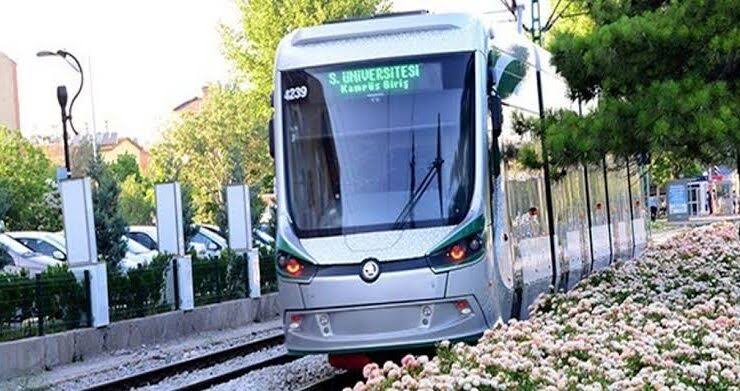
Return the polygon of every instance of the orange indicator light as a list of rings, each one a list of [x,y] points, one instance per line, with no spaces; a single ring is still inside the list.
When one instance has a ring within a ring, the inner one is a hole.
[[[450,259],[453,263],[457,263],[461,261],[465,258],[466,252],[465,247],[459,244],[455,244],[457,245],[452,246],[449,251],[448,254],[450,258]]]
[[[285,267],[286,272],[290,274],[292,276],[296,277],[301,275],[303,267],[295,258],[290,258],[292,259],[289,259]]]

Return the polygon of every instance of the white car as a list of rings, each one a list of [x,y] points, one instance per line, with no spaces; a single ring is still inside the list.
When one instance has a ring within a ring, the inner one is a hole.
[[[47,267],[62,265],[62,262],[50,257],[35,252],[30,249],[6,234],[0,233],[0,258],[6,263],[2,269],[5,271],[18,271],[23,268],[34,274],[42,273]]]
[[[62,232],[28,231],[21,232],[10,232],[7,234],[17,240],[27,247],[36,252],[53,258],[60,261],[66,261],[66,242]],[[129,269],[149,263],[158,253],[156,250],[152,251],[125,236],[123,238],[127,245],[127,250],[125,255],[121,262],[121,266],[125,269]]]
[[[225,239],[216,233],[201,226],[188,244],[188,251],[195,251],[197,256],[201,257],[212,256],[216,256],[220,255],[221,251],[227,248],[227,243]],[[150,249],[158,249],[157,230],[155,226],[130,226],[127,236],[137,242]]]

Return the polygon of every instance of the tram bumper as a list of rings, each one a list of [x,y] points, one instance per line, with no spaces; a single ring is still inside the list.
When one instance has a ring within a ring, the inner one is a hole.
[[[308,310],[286,311],[284,321],[286,325],[286,346],[291,354],[304,354],[324,352],[339,353],[378,350],[389,350],[412,347],[429,346],[440,340],[460,340],[474,338],[481,334],[487,327],[481,307],[473,295],[457,297],[397,303]]]

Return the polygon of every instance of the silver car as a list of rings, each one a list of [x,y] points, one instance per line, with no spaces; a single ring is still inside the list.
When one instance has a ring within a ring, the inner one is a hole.
[[[19,232],[8,232],[7,234],[35,252],[51,257],[60,261],[66,261],[66,243],[64,235],[60,232],[30,231],[21,231]],[[128,269],[147,264],[159,253],[156,250],[152,251],[125,236],[123,238],[127,245],[126,253],[124,257],[121,261],[121,265],[124,269]]]
[[[19,271],[23,268],[33,274],[38,274],[42,272],[48,267],[62,265],[63,263],[55,259],[35,252],[9,236],[0,232],[0,260],[3,260],[3,271]]]

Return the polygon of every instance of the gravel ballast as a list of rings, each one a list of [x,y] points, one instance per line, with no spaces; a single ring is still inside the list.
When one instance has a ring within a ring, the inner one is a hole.
[[[115,379],[135,374],[186,359],[217,351],[258,339],[282,333],[280,318],[266,322],[256,323],[241,328],[195,334],[187,338],[153,346],[143,345],[135,349],[122,350],[94,357],[85,361],[63,366],[40,374],[12,379],[4,382],[0,382],[0,390],[24,390],[32,388],[63,390],[77,390]]]
[[[211,390],[225,391],[232,390],[299,390],[309,385],[330,377],[338,373],[338,370],[330,366],[326,355],[311,355],[300,358],[284,365],[269,367],[248,374],[242,377],[212,388]]]

